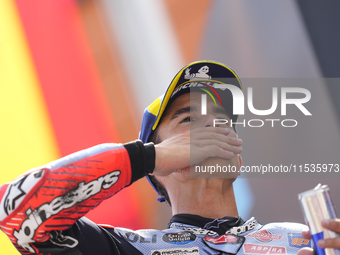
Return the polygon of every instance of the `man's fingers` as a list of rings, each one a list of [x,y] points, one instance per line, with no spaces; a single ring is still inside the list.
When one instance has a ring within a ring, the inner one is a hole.
[[[317,245],[321,248],[329,248],[340,249],[340,238],[326,238],[328,239],[323,239],[318,241]],[[339,234],[340,234],[340,219],[336,219],[334,220],[323,220],[321,223],[321,225],[325,228],[333,231]],[[302,234],[303,237],[307,239],[311,239],[311,235],[309,231],[303,231]],[[306,254],[302,254],[298,253],[298,255],[308,255]]]
[[[340,238],[326,238],[328,239],[323,239],[318,241],[317,245],[321,248],[329,248],[340,249]]]
[[[231,132],[233,132],[233,130],[229,128],[215,127],[201,127],[203,128],[198,128],[192,131],[200,133],[205,132],[209,132],[222,134],[226,134],[226,135],[230,133]]]
[[[239,146],[230,145],[230,144],[225,142],[213,139],[204,139],[206,140],[198,141],[196,145],[199,147],[211,146],[214,145],[224,150],[232,152],[235,154],[238,154],[242,152],[242,148]],[[207,147],[206,149],[208,149]]]
[[[230,159],[234,157],[234,153],[230,151],[222,149],[222,148],[216,145],[206,146],[206,152],[207,158],[212,157],[217,157],[221,158]]]
[[[213,127],[203,127],[191,131],[191,137],[196,134],[203,135],[205,135],[207,139],[208,138],[214,138],[214,134],[217,134],[226,136],[230,136],[236,138],[238,137],[234,130],[229,128]]]
[[[238,138],[234,130],[228,128],[214,127],[203,127],[193,130],[178,134],[170,138],[166,139],[160,143],[155,145],[156,155],[154,175],[163,176],[170,174],[176,169],[183,168],[196,164],[205,160],[208,158],[220,158],[229,160],[233,158],[235,154],[239,154],[242,150],[241,146],[242,140]]]
[[[309,248],[303,248],[299,250],[297,254],[298,255],[313,255],[313,249]]]
[[[212,157],[217,157],[227,159],[231,159],[234,155],[242,152],[242,148],[240,147],[242,144],[242,140],[237,138],[237,134],[233,130],[224,128],[219,128],[205,127],[191,133],[190,137],[191,153],[198,155],[204,155],[205,158]],[[190,155],[193,156],[193,154]]]
[[[337,238],[330,238],[319,240],[317,244],[320,248],[329,248],[340,249],[340,239],[339,237]],[[333,231],[339,234],[340,232],[340,219],[336,219],[334,220],[323,220],[321,223],[321,225],[325,228]]]
[[[333,220],[323,220],[321,223],[323,227],[333,231],[339,234],[340,234],[340,219],[337,219]]]
[[[216,140],[221,141],[225,143],[227,143],[231,145],[238,146],[242,145],[242,140],[237,138],[237,137],[234,132],[230,132],[228,135],[222,134],[215,132],[210,132],[205,131],[198,133],[191,133],[190,137],[191,141],[191,142],[209,140]]]
[[[311,239],[312,238],[310,232],[308,231],[302,231],[302,236],[307,239]]]

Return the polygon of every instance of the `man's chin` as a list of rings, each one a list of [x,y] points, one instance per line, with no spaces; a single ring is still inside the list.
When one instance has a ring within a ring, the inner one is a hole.
[[[228,160],[220,158],[207,158],[207,159],[201,162],[200,163],[190,167],[190,177],[195,178],[226,178],[235,179],[240,175],[239,168],[238,164],[236,163],[234,159]]]

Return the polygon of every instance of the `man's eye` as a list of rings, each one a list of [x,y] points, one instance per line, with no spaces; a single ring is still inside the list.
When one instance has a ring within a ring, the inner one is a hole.
[[[180,123],[190,122],[190,116],[185,117],[182,121],[181,119]]]

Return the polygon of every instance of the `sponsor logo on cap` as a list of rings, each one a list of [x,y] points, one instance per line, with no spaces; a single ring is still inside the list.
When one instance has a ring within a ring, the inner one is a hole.
[[[209,68],[206,64],[199,69],[197,73],[190,73],[191,68],[187,68],[185,71],[185,75],[184,78],[187,79],[193,80],[198,79],[211,79],[211,76],[207,73],[209,73]]]
[[[172,93],[171,97],[172,97],[182,90],[184,89],[193,88],[199,88],[201,89],[206,88],[210,88],[218,97],[218,93],[216,91],[216,89],[220,89],[223,91],[227,89],[227,87],[223,86],[227,84],[221,84],[221,82],[214,81],[205,82],[207,81],[190,81],[192,82],[188,82],[184,83],[177,87],[177,89]],[[233,86],[235,85],[231,85],[229,86]]]

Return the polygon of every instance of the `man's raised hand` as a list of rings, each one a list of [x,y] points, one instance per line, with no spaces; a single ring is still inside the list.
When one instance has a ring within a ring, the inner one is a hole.
[[[236,134],[232,129],[217,127],[204,127],[176,135],[163,141],[155,146],[156,154],[156,166],[153,175],[165,176],[170,174],[178,169],[185,168],[200,162],[210,157],[216,157],[226,159],[231,159],[236,154],[241,153],[242,140],[237,138]]]

